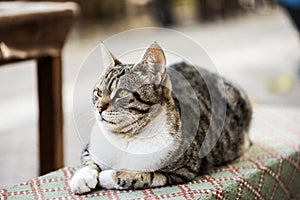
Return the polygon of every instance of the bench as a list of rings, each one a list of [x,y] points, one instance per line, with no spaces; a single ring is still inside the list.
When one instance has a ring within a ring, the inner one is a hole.
[[[171,200],[182,199],[300,199],[300,108],[286,107],[262,106],[255,106],[252,125],[250,135],[254,144],[248,152],[239,160],[227,165],[214,170],[211,174],[200,176],[188,183],[179,185],[141,190],[126,190],[122,191],[98,189],[90,193],[83,195],[74,195],[70,190],[68,183],[77,168],[66,167],[59,170],[14,186],[10,188],[0,190],[0,197],[7,199],[89,199],[167,199]]]

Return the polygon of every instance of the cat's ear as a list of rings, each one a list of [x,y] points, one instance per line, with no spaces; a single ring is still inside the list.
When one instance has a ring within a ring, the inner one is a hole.
[[[100,45],[101,53],[101,58],[102,64],[105,68],[106,67],[112,66],[119,65],[122,63],[117,59],[113,56],[113,55],[106,47],[102,41]]]
[[[155,75],[155,76],[159,76],[160,81],[164,79],[166,74],[166,60],[165,55],[163,49],[156,43],[158,42],[155,42],[149,46],[146,50],[144,54],[140,63],[146,66],[146,70],[151,73]]]

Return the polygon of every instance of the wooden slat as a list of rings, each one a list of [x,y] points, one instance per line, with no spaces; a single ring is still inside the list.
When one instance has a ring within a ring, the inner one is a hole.
[[[62,68],[61,57],[52,58],[51,57],[38,58],[38,71],[37,69],[38,77],[38,86],[39,108],[39,126],[40,136],[39,140],[40,144],[40,174],[44,174],[56,169],[63,167],[63,123],[62,100]]]

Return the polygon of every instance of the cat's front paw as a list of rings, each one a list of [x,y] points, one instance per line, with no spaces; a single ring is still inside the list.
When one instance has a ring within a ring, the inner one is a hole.
[[[99,175],[99,182],[100,186],[106,189],[123,189],[122,187],[118,185],[116,178],[117,174],[117,171],[115,170],[104,170],[106,171],[101,171]]]
[[[99,175],[98,171],[94,169],[87,166],[80,169],[75,173],[70,182],[70,185],[71,191],[77,194],[82,194],[88,192],[89,192],[97,186],[98,180],[98,175]]]

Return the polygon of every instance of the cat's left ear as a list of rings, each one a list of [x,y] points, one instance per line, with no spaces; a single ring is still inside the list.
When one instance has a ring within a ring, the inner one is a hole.
[[[140,63],[141,64],[145,66],[147,71],[153,74],[159,78],[160,79],[156,82],[160,82],[165,79],[166,73],[166,60],[164,52],[161,47],[156,43],[158,42],[155,42],[149,46],[146,50]]]
[[[113,56],[113,55],[106,47],[103,42],[100,44],[101,54],[101,60],[104,67],[115,66],[115,65],[119,65],[122,63],[117,59]]]

